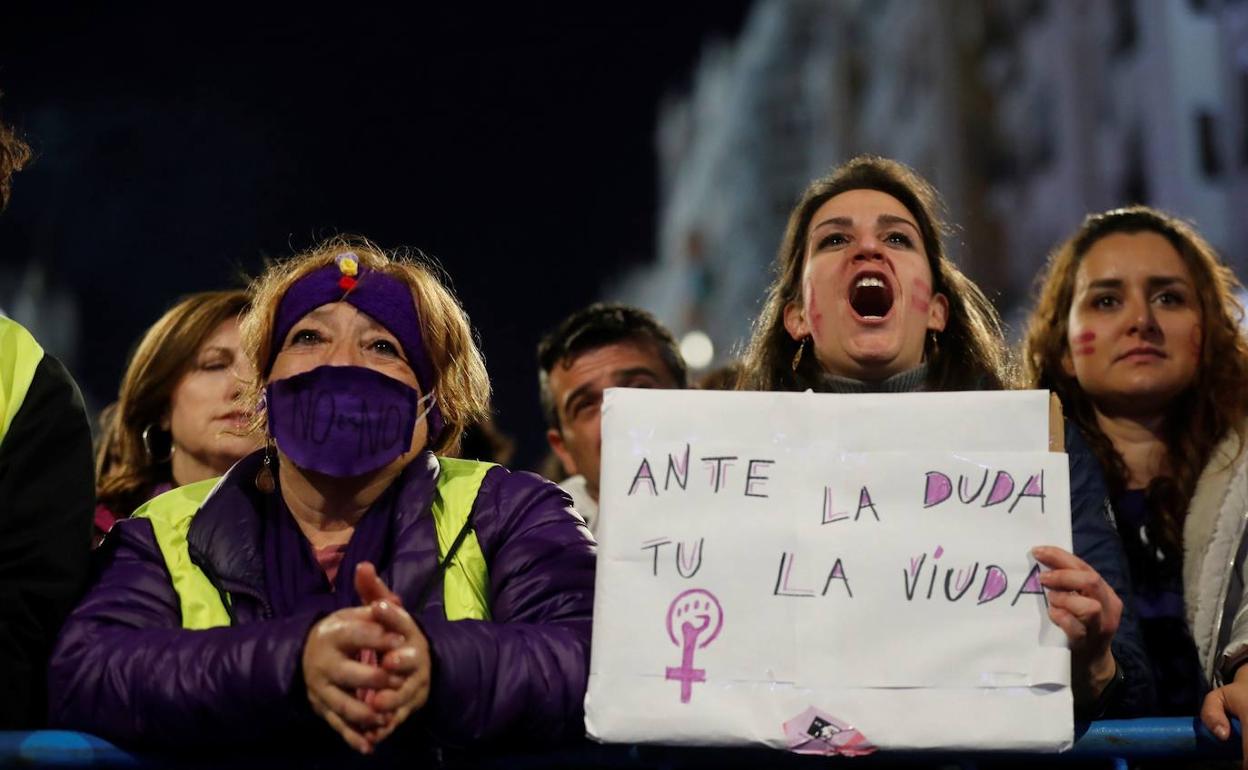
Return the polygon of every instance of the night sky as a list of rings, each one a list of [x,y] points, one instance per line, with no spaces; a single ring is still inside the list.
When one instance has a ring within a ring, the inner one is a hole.
[[[385,247],[418,247],[442,262],[480,335],[495,388],[498,422],[520,442],[519,467],[534,465],[544,450],[533,352],[539,336],[565,314],[595,298],[621,269],[653,258],[657,186],[654,127],[659,97],[687,87],[700,50],[710,38],[736,36],[749,3],[710,0],[661,4],[535,3],[396,9],[346,2],[324,9],[208,6],[178,11],[167,5],[6,5],[0,18],[0,112],[36,146],[38,161],[16,179],[12,205],[0,219],[0,280],[9,281],[29,259],[42,262],[52,284],[72,292],[83,319],[74,374],[96,407],[114,398],[125,357],[143,330],[182,293],[238,285],[238,274],[258,271],[264,257],[287,255],[335,232],[366,235]]]

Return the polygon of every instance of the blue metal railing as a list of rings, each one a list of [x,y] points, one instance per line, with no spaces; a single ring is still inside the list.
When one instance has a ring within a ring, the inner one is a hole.
[[[0,767],[20,766],[25,767],[104,767],[137,766],[142,763],[133,755],[120,749],[108,742],[88,734],[68,731],[45,730],[29,732],[0,731]]]
[[[1076,730],[1077,739],[1071,754],[1086,757],[1126,757],[1133,759],[1234,759],[1241,756],[1240,724],[1232,722],[1233,735],[1223,742],[1207,730],[1197,718],[1151,718],[1130,720],[1104,720],[1086,724],[1086,730]]]
[[[1024,761],[1055,763],[1074,761],[1085,763],[1103,761],[1107,767],[1127,768],[1133,760],[1150,760],[1150,764],[1208,759],[1234,759],[1240,757],[1241,745],[1238,722],[1233,725],[1235,732],[1228,741],[1220,741],[1193,718],[1158,718],[1150,719],[1099,721],[1077,727],[1074,749],[1059,755],[1021,754],[878,754],[873,758],[892,762],[930,764],[933,760],[972,768],[981,760],[995,763],[1006,757]],[[587,745],[546,753],[480,756],[480,765],[492,767],[564,767],[663,768],[667,770],[715,766],[731,756],[733,765],[756,763],[774,766],[811,767],[826,760],[758,749],[734,750],[645,746]],[[48,730],[28,732],[0,732],[0,766],[84,768],[168,766],[168,757],[157,761],[125,751],[97,737],[77,732]],[[874,765],[874,761],[849,760],[851,766],[855,763]]]

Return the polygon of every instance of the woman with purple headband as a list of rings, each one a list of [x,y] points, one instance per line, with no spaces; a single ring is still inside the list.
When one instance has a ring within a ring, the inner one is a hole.
[[[255,407],[254,429],[265,432],[266,448],[242,460],[221,478],[188,485],[154,499],[119,524],[103,550],[103,572],[63,629],[50,670],[52,721],[140,749],[225,750],[259,746],[317,751],[341,738],[354,750],[414,753],[443,747],[547,743],[581,736],[593,593],[594,549],[590,536],[556,485],[485,463],[451,459],[465,425],[488,415],[489,383],[463,309],[426,266],[388,256],[369,243],[335,240],[268,271],[257,283],[252,311],[242,323],[243,347],[260,376],[248,395]]]

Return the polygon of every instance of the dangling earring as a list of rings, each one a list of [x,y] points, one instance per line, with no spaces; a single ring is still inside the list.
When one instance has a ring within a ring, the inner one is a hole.
[[[272,462],[273,442],[271,438],[267,438],[264,452],[263,463],[255,478],[255,483],[256,487],[261,493],[268,494],[272,494],[275,490],[275,483],[272,470]]]
[[[939,353],[940,349],[938,333],[934,330],[929,330],[928,334],[928,338],[930,345],[930,351],[927,357],[929,360],[936,357]]]
[[[141,440],[145,450],[146,458],[149,464],[161,464],[167,462],[171,459],[173,452],[172,440],[170,447],[169,452],[165,457],[157,459],[152,448],[152,431],[157,428],[156,423],[150,423],[141,431]]]
[[[796,373],[800,363],[807,342],[812,338],[808,335],[800,340],[798,348],[792,360],[791,367],[792,371]]]

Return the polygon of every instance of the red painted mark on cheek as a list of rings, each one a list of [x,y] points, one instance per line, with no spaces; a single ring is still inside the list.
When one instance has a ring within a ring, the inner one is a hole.
[[[931,289],[930,285],[921,279],[915,278],[912,284],[912,294],[910,302],[911,308],[921,314],[925,314],[929,313],[931,294]]]
[[[1086,331],[1081,333],[1074,338],[1075,343],[1074,354],[1082,356],[1092,355],[1095,351],[1095,347],[1091,344],[1096,338],[1095,332],[1090,331]]]
[[[812,327],[816,328],[821,325],[823,316],[817,304],[816,295],[812,288],[808,292],[807,306],[809,311]]]
[[[1203,334],[1202,329],[1198,323],[1193,328],[1191,332],[1190,344],[1192,354],[1195,358],[1199,359],[1201,355],[1203,343]]]

